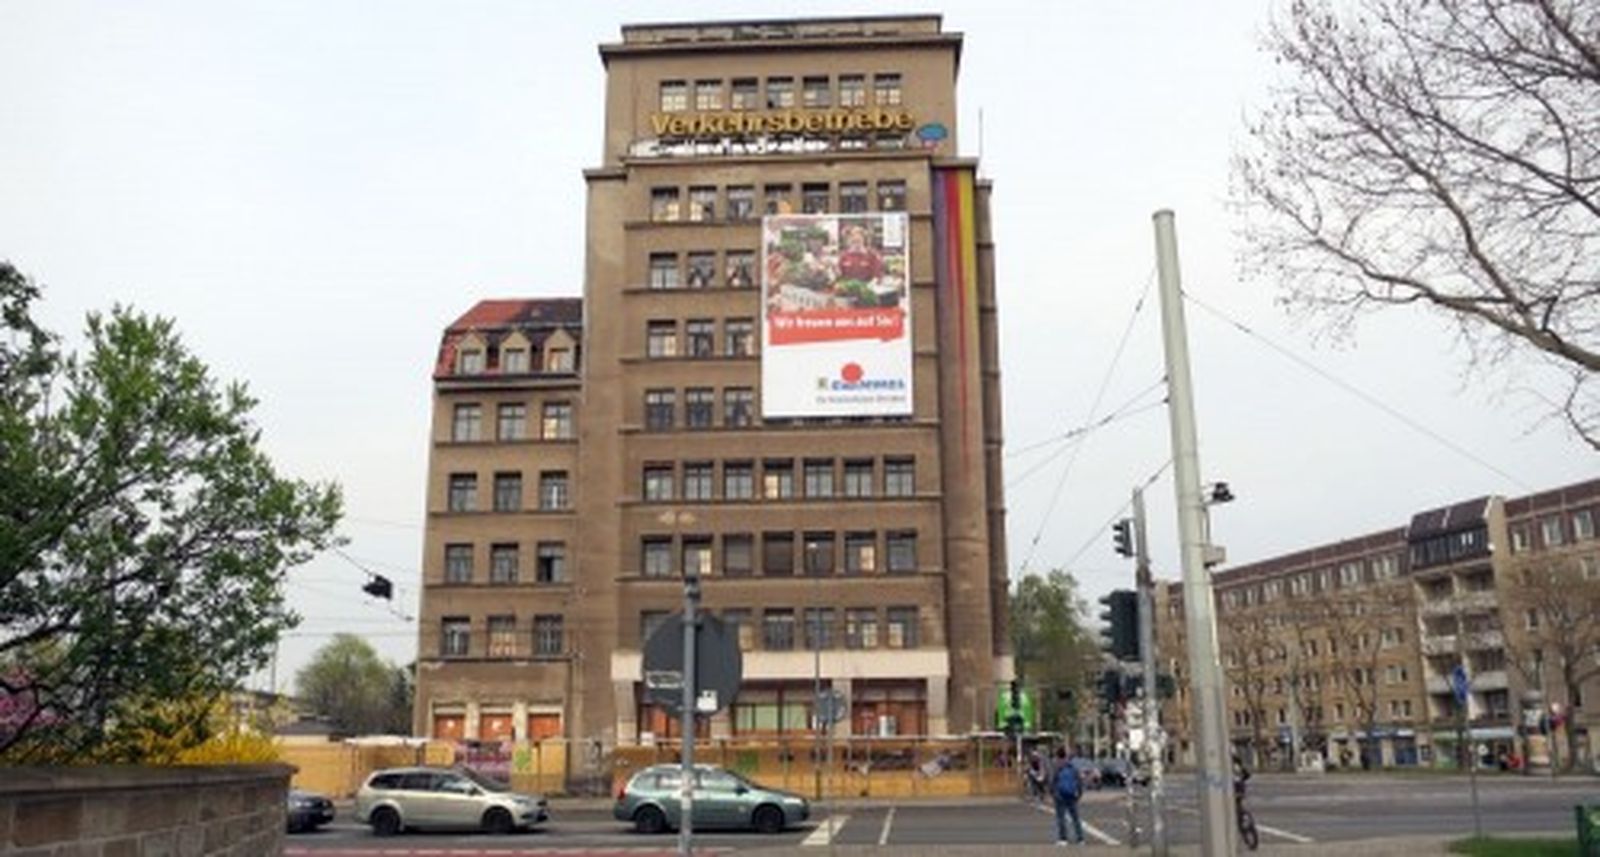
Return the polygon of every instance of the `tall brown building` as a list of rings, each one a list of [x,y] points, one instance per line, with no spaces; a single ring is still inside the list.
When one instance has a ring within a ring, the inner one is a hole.
[[[703,577],[704,606],[738,629],[746,678],[735,703],[704,725],[713,736],[773,736],[809,730],[815,675],[849,701],[839,734],[950,734],[991,727],[995,687],[1011,677],[1004,616],[1006,573],[1000,469],[1000,395],[989,189],[973,161],[957,157],[955,88],[962,36],[942,31],[937,15],[628,26],[599,52],[608,72],[601,165],[588,171],[586,279],[581,311],[576,301],[487,301],[447,329],[436,372],[416,726],[419,734],[476,738],[562,735],[576,743],[570,774],[582,778],[610,746],[675,735],[676,723],[644,700],[641,643],[680,603],[685,570]]]

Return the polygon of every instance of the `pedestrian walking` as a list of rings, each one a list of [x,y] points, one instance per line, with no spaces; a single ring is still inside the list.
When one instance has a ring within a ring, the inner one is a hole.
[[[1044,755],[1037,749],[1033,749],[1029,755],[1026,775],[1029,798],[1041,805],[1046,801],[1046,797],[1049,790],[1049,776],[1048,767]]]
[[[1056,750],[1056,766],[1052,781],[1058,846],[1066,846],[1070,841],[1081,845],[1084,841],[1083,829],[1078,807],[1078,803],[1083,790],[1077,767],[1067,746]],[[1072,837],[1069,841],[1067,821],[1069,817],[1072,824]]]

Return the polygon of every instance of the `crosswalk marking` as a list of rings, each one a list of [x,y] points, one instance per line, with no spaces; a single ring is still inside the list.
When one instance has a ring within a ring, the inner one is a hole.
[[[1259,831],[1277,836],[1299,844],[1309,844],[1314,842],[1315,840],[1309,837],[1273,827],[1261,824],[1259,822],[1255,825]]]
[[[838,832],[851,817],[847,814],[834,816],[823,821],[801,842],[801,846],[823,846],[827,845],[836,837]]]
[[[1104,831],[1083,819],[1080,806],[1080,821],[1085,832],[1089,836],[1095,838],[1108,845],[1119,846],[1121,842]],[[1038,803],[1031,803],[1033,807],[1040,812],[1054,817],[1054,807]]]

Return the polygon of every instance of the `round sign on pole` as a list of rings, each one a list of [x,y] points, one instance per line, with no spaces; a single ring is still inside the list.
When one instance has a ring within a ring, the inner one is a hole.
[[[742,656],[736,635],[718,617],[701,614],[698,618],[696,633],[696,681],[695,696],[697,713],[709,715],[728,707],[736,695],[742,679]],[[643,670],[646,700],[675,714],[681,713],[683,698],[683,615],[675,612],[646,641],[643,653]]]

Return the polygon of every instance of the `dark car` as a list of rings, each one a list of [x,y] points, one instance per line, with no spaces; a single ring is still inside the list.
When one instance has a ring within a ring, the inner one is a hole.
[[[1099,775],[1101,785],[1107,787],[1126,787],[1131,781],[1133,785],[1142,786],[1148,785],[1148,775],[1132,765],[1127,759],[1107,759],[1100,762]]]
[[[778,833],[809,818],[809,804],[804,798],[790,793],[764,788],[737,774],[715,766],[697,766],[693,803],[693,826],[697,829],[752,829],[765,833]],[[677,827],[681,819],[681,766],[657,765],[637,772],[618,793],[614,813],[615,819],[630,822],[642,833],[660,833]]]
[[[287,796],[287,833],[311,832],[333,820],[335,813],[332,802],[323,795],[297,789],[290,789]]]

